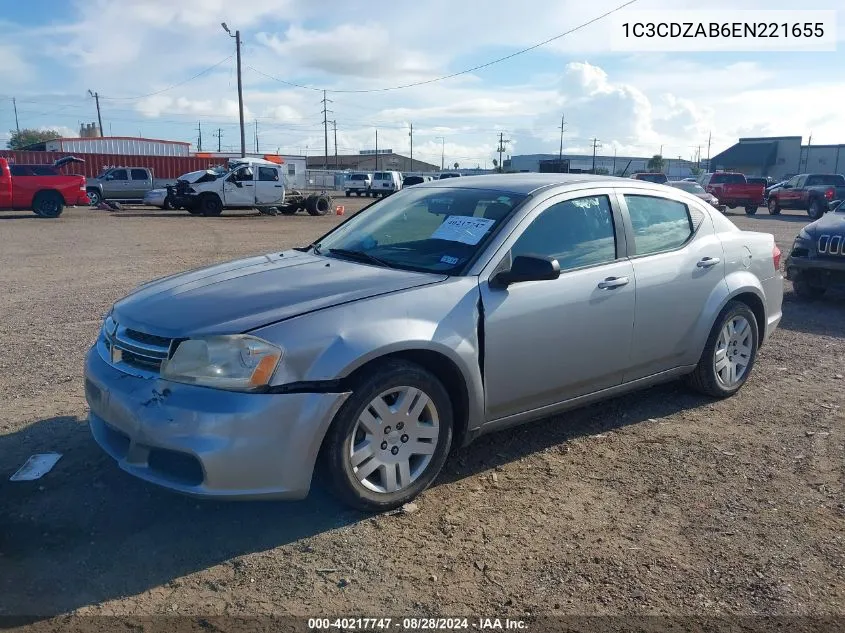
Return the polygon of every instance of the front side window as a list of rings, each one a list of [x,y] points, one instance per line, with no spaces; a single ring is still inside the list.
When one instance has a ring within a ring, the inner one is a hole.
[[[791,178],[790,178],[785,184],[789,186],[790,187],[796,187],[798,182],[800,178],[800,176],[795,176]]]
[[[517,206],[525,199],[523,195],[478,189],[424,189],[412,187],[398,192],[360,212],[337,229],[318,241],[317,254],[390,267],[437,273],[458,274],[484,247]]]
[[[625,199],[634,232],[636,255],[653,254],[678,248],[688,241],[695,230],[686,204],[669,199],[651,196],[630,195],[626,194]]]
[[[110,175],[112,180],[123,181],[128,181],[128,175],[126,169],[119,169],[111,172]]]
[[[561,270],[566,270],[611,262],[616,259],[616,245],[611,207],[607,196],[592,196],[557,203],[543,211],[526,229],[511,249],[511,257],[532,255],[556,259],[559,263]]]

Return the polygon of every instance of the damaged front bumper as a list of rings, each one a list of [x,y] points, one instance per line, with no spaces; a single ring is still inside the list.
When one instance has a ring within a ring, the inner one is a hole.
[[[87,355],[85,367],[85,393],[90,408],[89,423],[94,440],[127,472],[149,482],[183,493],[202,497],[299,499],[307,496],[319,448],[332,420],[349,393],[314,393],[272,394],[231,392],[129,375],[111,366],[94,346]]]

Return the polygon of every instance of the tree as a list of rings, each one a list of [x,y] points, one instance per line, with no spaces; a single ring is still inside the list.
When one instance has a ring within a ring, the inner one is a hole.
[[[61,133],[55,130],[48,130],[28,129],[29,128],[18,131],[10,131],[10,138],[7,143],[7,147],[12,150],[24,149],[30,146],[63,137]]]
[[[457,162],[454,163],[454,168],[455,170],[459,169],[459,163]]]
[[[498,160],[494,158],[492,161],[492,162],[494,169],[494,170],[498,171],[499,166],[498,164]]]
[[[704,171],[699,167],[695,166],[690,168],[690,172],[691,176],[697,176],[701,175]]]
[[[663,157],[659,154],[655,155],[648,161],[647,166],[648,169],[654,172],[662,172],[664,167],[665,162]]]
[[[595,169],[595,174],[600,175],[609,175],[609,169],[603,167],[599,167]]]

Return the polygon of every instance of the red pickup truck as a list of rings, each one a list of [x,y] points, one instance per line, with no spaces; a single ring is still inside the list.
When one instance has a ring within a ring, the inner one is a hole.
[[[51,165],[28,165],[9,163],[7,159],[0,157],[0,209],[31,209],[39,217],[54,218],[60,216],[66,205],[80,205],[87,206],[89,202],[86,191],[86,178],[80,175],[65,175],[60,173],[59,167],[70,162],[83,162],[79,159],[74,157],[66,157]]]
[[[845,200],[845,176],[838,174],[799,174],[790,179],[777,188],[770,192],[767,204],[770,214],[777,215],[784,209],[797,209],[806,211],[811,219],[815,220],[822,217],[833,201]]]
[[[763,183],[749,184],[743,174],[732,172],[716,172],[705,174],[700,181],[701,186],[709,193],[716,197],[720,203],[732,209],[743,206],[747,215],[755,215],[758,208],[764,204],[764,193],[765,187]]]

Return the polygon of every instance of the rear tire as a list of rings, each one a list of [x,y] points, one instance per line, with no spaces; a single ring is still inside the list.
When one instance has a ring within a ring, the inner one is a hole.
[[[166,210],[175,210],[176,208],[171,197],[167,196],[164,201],[163,205],[163,209]]]
[[[396,508],[416,497],[434,481],[445,463],[452,443],[453,425],[453,409],[448,393],[438,378],[422,367],[405,361],[390,360],[363,375],[335,417],[324,440],[321,452],[322,465],[336,495],[345,503],[361,510],[382,512]],[[407,404],[414,413],[398,421],[391,415],[394,405],[400,410],[405,397],[412,397],[413,389],[428,398],[417,413],[417,395]],[[422,455],[411,449],[419,440],[412,435],[421,427],[427,428],[426,437],[429,448]],[[356,443],[372,453],[353,465],[352,450]],[[393,396],[384,396],[393,390],[405,392],[394,402],[387,404]],[[371,415],[375,404],[388,415],[384,418]],[[404,461],[407,468],[403,470],[400,464],[394,463],[391,455],[397,455],[396,461]],[[371,474],[362,477],[363,469],[369,468]],[[390,492],[392,480],[399,488]],[[402,477],[409,477],[408,484],[402,485]],[[368,419],[371,424],[363,425],[361,419]],[[374,432],[372,438],[366,437],[371,428]],[[372,439],[371,449],[365,448]]]
[[[757,212],[758,208],[759,207],[750,205],[745,207],[745,211],[746,215],[755,215]]]
[[[826,291],[825,287],[813,284],[806,272],[799,272],[793,281],[793,288],[797,296],[804,301],[813,301],[822,297]]]
[[[64,209],[64,200],[58,192],[52,191],[44,191],[37,194],[34,199],[32,207],[35,214],[40,217],[47,218],[56,218],[60,216]]]
[[[223,208],[222,202],[218,196],[214,194],[204,194],[199,201],[199,209],[203,216],[212,217],[221,215]]]
[[[746,304],[739,301],[730,301],[719,314],[710,333],[696,369],[686,377],[687,384],[697,392],[717,398],[731,397],[743,387],[753,369],[759,344],[759,334],[756,319],[753,312]],[[725,380],[722,373],[728,370],[730,365],[740,366],[747,351],[747,357],[740,376],[735,380]],[[736,335],[728,335],[729,324],[735,327]]]
[[[87,189],[86,193],[89,199],[90,206],[95,207],[99,205],[102,200],[102,197],[97,189]]]
[[[824,215],[824,209],[818,200],[819,199],[811,200],[808,209],[808,215],[811,219],[816,220],[820,218]]]
[[[767,205],[768,211],[770,215],[778,215],[781,213],[781,209],[776,198],[769,198]]]
[[[351,191],[349,190],[348,189],[345,193],[346,198],[351,197]]]

